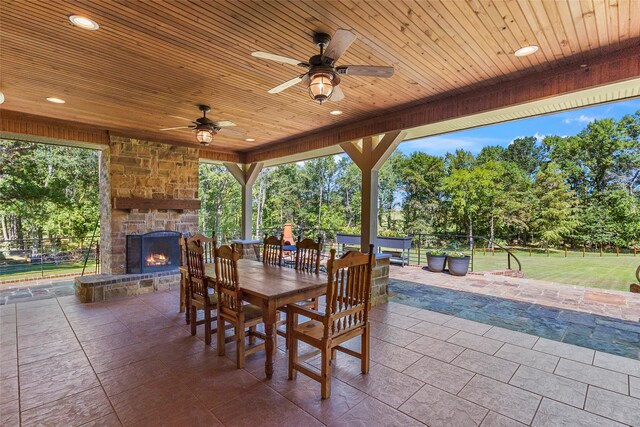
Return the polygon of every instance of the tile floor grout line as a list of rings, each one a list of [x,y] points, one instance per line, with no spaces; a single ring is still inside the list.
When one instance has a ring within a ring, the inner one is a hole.
[[[19,425],[22,425],[22,410],[21,393],[20,378],[19,347],[18,324],[18,309],[17,304],[14,308],[15,318],[16,322],[15,324],[16,346],[16,365],[17,373],[16,377],[18,384],[18,411]]]
[[[67,316],[67,314],[60,303],[59,299],[56,297],[56,301],[62,312],[67,322],[71,328],[75,337],[79,344],[82,351],[102,390],[104,394],[107,399],[112,410],[121,425],[124,425],[115,409],[115,408],[102,383],[92,364],[90,359],[86,353],[84,347],[78,337],[75,330],[71,325]],[[93,421],[99,418],[99,417],[88,421]],[[77,394],[81,392],[75,393]]]

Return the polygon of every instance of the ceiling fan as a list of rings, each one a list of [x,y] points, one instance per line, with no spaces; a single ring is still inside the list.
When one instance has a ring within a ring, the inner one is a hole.
[[[339,85],[341,75],[349,75],[388,78],[394,74],[394,68],[390,66],[346,65],[335,66],[336,62],[355,40],[357,36],[349,30],[338,29],[333,37],[325,33],[314,33],[313,40],[320,50],[320,54],[312,56],[307,62],[293,59],[261,51],[252,52],[252,56],[260,58],[293,65],[308,69],[308,71],[269,90],[271,94],[278,93],[305,80],[308,82],[308,88],[310,97],[317,102],[322,103],[330,99],[336,101],[343,99],[345,95]]]
[[[232,122],[227,120],[213,121],[205,115],[212,110],[209,105],[199,105],[199,109],[204,115],[194,121],[192,121],[193,125],[164,128],[158,130],[162,131],[166,131],[186,129],[192,129],[195,134],[196,140],[201,144],[205,146],[209,145],[213,140],[214,136],[219,133],[240,138],[246,138],[246,133],[238,130],[227,129],[230,127],[237,126]],[[180,117],[174,116],[181,119],[188,120]]]

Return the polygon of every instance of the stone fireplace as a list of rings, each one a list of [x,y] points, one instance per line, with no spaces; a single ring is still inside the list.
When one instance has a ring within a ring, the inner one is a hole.
[[[199,156],[198,149],[128,138],[111,136],[109,149],[102,152],[100,158],[100,199],[101,217],[100,221],[101,275],[76,279],[76,292],[83,301],[96,301],[120,296],[146,292],[178,285],[180,276],[175,269],[159,272],[141,272],[137,274],[127,274],[127,236],[162,231],[182,233],[196,233],[198,226],[198,202]],[[101,291],[94,290],[98,287],[104,287]]]

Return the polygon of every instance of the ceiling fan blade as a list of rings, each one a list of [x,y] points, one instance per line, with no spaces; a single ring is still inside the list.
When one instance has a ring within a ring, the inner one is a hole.
[[[234,122],[226,120],[222,120],[220,121],[215,121],[214,124],[215,126],[220,127],[232,127],[237,125]]]
[[[183,120],[191,122],[192,120],[193,119],[189,119],[184,117],[173,115],[169,115],[169,117],[171,117],[181,120]]]
[[[260,51],[256,51],[251,53],[251,55],[258,58],[270,60],[274,61],[307,68],[309,67],[309,64],[304,61],[301,61],[294,59],[278,55]]]
[[[303,80],[303,77],[307,74],[303,74],[294,78],[275,87],[269,90],[268,93],[273,94],[281,92],[288,88],[293,86],[297,84]]]
[[[184,129],[190,129],[194,127],[192,126],[178,126],[180,127],[163,128],[158,130],[163,131],[177,130]]]
[[[383,78],[387,78],[391,77],[394,73],[394,68],[390,66],[378,66],[356,65],[345,65],[334,68],[338,74],[342,74],[360,76],[378,77]]]
[[[338,60],[350,46],[354,42],[357,37],[355,34],[348,30],[338,29],[327,46],[323,54],[324,58],[325,57],[331,58],[334,62]]]
[[[333,91],[330,98],[331,101],[340,101],[344,99],[345,95],[343,91],[339,85],[333,88]]]
[[[242,131],[238,130],[230,129],[226,128],[222,128],[217,132],[223,135],[231,136],[240,138],[244,138],[246,137],[246,133]]]

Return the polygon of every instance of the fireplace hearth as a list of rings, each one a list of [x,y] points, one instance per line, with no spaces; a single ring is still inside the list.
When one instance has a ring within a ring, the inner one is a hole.
[[[139,274],[173,270],[178,270],[180,261],[179,232],[167,231],[156,231],[145,234],[126,235],[126,274]]]

